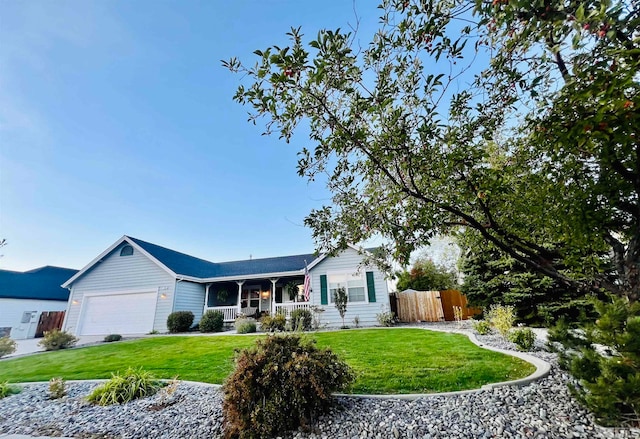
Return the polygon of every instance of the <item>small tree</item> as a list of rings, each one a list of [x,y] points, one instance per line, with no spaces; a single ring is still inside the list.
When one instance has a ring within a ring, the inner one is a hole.
[[[348,297],[345,287],[340,287],[335,290],[333,297],[334,302],[337,309],[341,317],[343,323],[342,328],[346,328],[344,321],[345,314],[347,309]]]

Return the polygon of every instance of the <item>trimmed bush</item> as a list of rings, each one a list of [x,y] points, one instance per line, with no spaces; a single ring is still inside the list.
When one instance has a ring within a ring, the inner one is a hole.
[[[512,342],[516,344],[519,350],[524,351],[529,351],[534,345],[536,338],[535,333],[529,328],[522,328],[520,329],[516,329],[510,332],[508,338]]]
[[[8,396],[19,393],[20,392],[20,388],[11,385],[6,381],[0,381],[0,399],[2,399]]]
[[[480,335],[486,335],[490,333],[491,331],[491,323],[485,320],[480,320],[478,321],[472,321],[472,325],[474,330]]]
[[[170,333],[174,333],[187,332],[191,327],[193,323],[194,319],[194,314],[190,311],[177,311],[170,314],[167,319],[167,327]]]
[[[309,331],[312,327],[312,314],[310,310],[302,308],[303,309],[297,309],[292,311],[290,315],[291,323],[292,328],[296,329],[300,329],[304,331]]]
[[[111,334],[106,336],[105,336],[103,340],[105,342],[111,342],[120,341],[122,338],[123,337],[119,334]]]
[[[286,318],[284,314],[278,313],[274,315],[265,315],[260,321],[261,326],[261,330],[265,332],[269,332],[284,331],[286,326]]]
[[[0,337],[0,357],[2,357],[6,355],[11,354],[16,351],[16,349],[17,345],[15,341],[6,336],[7,337]]]
[[[47,351],[50,351],[69,348],[75,346],[78,340],[75,336],[65,331],[61,331],[57,329],[50,331],[45,331],[43,339],[37,344],[42,347]]]
[[[299,427],[308,427],[311,421],[327,410],[331,403],[331,392],[346,389],[353,380],[353,375],[349,366],[328,349],[320,349],[311,341],[303,341],[299,335],[288,334],[273,336],[258,340],[255,347],[241,351],[236,360],[235,370],[224,383],[223,388],[224,397],[223,412],[226,437],[253,438],[272,438]]]
[[[222,312],[213,310],[207,310],[203,315],[199,323],[199,328],[200,332],[220,332],[223,330],[224,320],[224,316]]]
[[[252,333],[256,332],[256,324],[255,320],[251,319],[243,318],[244,319],[239,319],[235,321],[235,326],[237,333],[241,334]]]
[[[99,386],[92,391],[87,398],[88,402],[103,406],[115,404],[122,404],[138,398],[149,396],[154,394],[162,387],[160,383],[150,372],[139,369],[128,368],[123,374],[118,373],[112,374],[112,378]]]
[[[66,382],[63,378],[59,377],[55,377],[50,379],[48,387],[49,395],[49,399],[58,399],[62,398],[67,395],[66,386]]]

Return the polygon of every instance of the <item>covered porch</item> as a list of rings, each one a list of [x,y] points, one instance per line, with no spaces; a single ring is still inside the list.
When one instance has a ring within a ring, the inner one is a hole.
[[[222,312],[225,323],[234,322],[239,315],[258,318],[267,314],[283,313],[287,318],[293,310],[304,308],[310,308],[310,302],[305,300],[303,288],[304,280],[304,275],[286,276],[249,279],[239,279],[215,281],[206,284],[206,290],[204,312],[211,310]]]

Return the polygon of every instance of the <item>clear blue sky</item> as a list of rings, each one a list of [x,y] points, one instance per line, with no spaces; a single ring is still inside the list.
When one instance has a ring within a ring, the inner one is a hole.
[[[295,254],[314,250],[310,231],[303,226],[303,219],[311,209],[327,202],[329,196],[321,184],[311,184],[296,175],[296,152],[308,143],[303,138],[291,145],[261,135],[261,129],[246,122],[246,109],[231,100],[240,79],[221,67],[220,60],[234,56],[253,63],[253,50],[287,42],[285,34],[291,26],[302,26],[305,34],[313,37],[320,28],[346,28],[355,22],[354,6],[360,19],[360,36],[365,44],[377,27],[378,12],[375,1],[215,1],[174,0],[96,1],[1,0],[0,5],[0,238],[6,238],[9,244],[0,250],[1,269],[24,270],[46,265],[81,268],[122,235],[127,234],[203,258],[218,261]]]

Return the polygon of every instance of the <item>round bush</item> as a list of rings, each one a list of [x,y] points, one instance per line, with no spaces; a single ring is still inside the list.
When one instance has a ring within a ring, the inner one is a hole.
[[[294,329],[302,329],[303,331],[307,331],[311,330],[312,326],[312,314],[310,310],[306,309],[296,309],[291,312],[290,316],[291,320],[291,324]]]
[[[177,311],[170,314],[167,319],[167,327],[170,333],[187,332],[193,324],[194,318],[194,314],[190,311]]]
[[[261,330],[265,332],[269,332],[284,331],[286,326],[286,318],[284,314],[278,313],[274,315],[265,315],[260,321],[261,326]]]
[[[222,312],[213,310],[207,310],[203,315],[199,323],[199,330],[202,332],[221,332],[223,328],[224,322],[224,316]]]
[[[236,321],[235,325],[237,332],[237,333],[241,334],[252,333],[256,332],[256,324],[255,320],[251,319],[241,319]]]
[[[106,342],[111,342],[120,341],[122,338],[123,337],[119,334],[111,334],[106,336],[105,336],[103,341]]]
[[[223,410],[226,437],[255,438],[269,438],[281,435],[285,432],[309,425],[310,421],[329,408],[332,392],[345,389],[353,380],[353,374],[349,366],[341,360],[330,349],[320,349],[311,341],[303,341],[300,336],[289,334],[258,339],[255,347],[241,351],[237,358],[234,372],[228,377],[223,386],[224,399]]]
[[[529,351],[534,345],[536,338],[535,333],[529,328],[524,328],[522,329],[516,329],[509,333],[508,337],[510,341],[516,344],[519,350],[524,351]]]
[[[39,341],[38,345],[42,347],[47,351],[57,350],[62,349],[66,349],[74,346],[78,340],[75,336],[65,331],[61,331],[57,329],[52,329],[54,330],[44,332],[44,337]]]

